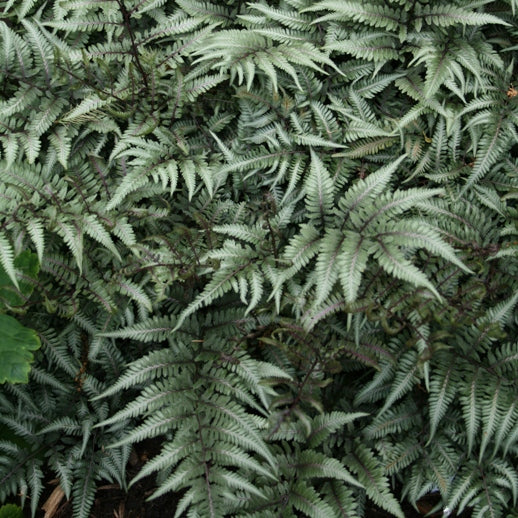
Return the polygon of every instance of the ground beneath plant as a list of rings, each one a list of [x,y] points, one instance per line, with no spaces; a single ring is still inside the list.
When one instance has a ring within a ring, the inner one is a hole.
[[[152,476],[141,479],[126,492],[120,488],[118,484],[105,484],[98,487],[94,504],[89,518],[168,518],[173,516],[179,496],[174,494],[169,494],[150,501],[146,499],[156,490],[155,478]],[[41,508],[37,511],[36,518],[73,518],[73,501],[67,501],[59,487],[57,480],[49,480],[46,485],[41,500]],[[160,444],[156,441],[146,441],[136,446],[128,467],[128,474],[130,478],[136,474],[145,462],[159,452]],[[405,518],[422,518],[433,508],[437,501],[434,495],[430,495],[419,501],[419,512],[409,506],[404,506]],[[367,511],[365,518],[394,518],[382,509],[372,506]],[[465,512],[460,515],[451,515],[450,518],[469,518],[469,513]],[[442,512],[427,516],[429,518],[442,518]],[[29,504],[25,510],[25,517],[30,518]]]

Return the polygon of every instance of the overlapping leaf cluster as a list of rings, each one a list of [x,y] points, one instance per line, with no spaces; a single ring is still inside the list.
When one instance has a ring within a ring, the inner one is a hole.
[[[87,517],[99,480],[113,480],[126,487],[125,466],[132,446],[145,438],[160,437],[163,449],[136,478],[158,473],[157,495],[174,490],[180,498],[176,516],[364,516],[370,501],[402,517],[401,498],[414,505],[424,494],[439,492],[438,507],[460,510],[471,506],[474,516],[511,516],[518,497],[518,384],[518,237],[518,98],[515,53],[518,33],[517,0],[343,1],[53,0],[10,0],[4,4],[0,32],[0,261],[10,292],[22,302],[6,309],[38,333],[40,344],[27,385],[3,385],[0,397],[0,500],[21,491],[36,512],[46,470],[56,474],[78,517]],[[20,266],[29,249],[41,264],[38,277],[25,275]]]

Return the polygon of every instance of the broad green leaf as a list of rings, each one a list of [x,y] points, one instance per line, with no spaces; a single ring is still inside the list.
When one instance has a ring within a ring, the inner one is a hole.
[[[31,351],[39,350],[40,342],[39,338],[34,330],[27,328],[22,325],[14,318],[8,315],[0,314],[0,336],[2,337],[0,341],[0,383],[8,382],[11,383],[27,383],[30,369],[30,364],[33,360],[33,355]]]
[[[37,255],[27,250],[18,255],[14,261],[14,265],[17,275],[19,290],[15,287],[3,267],[0,264],[0,311],[5,311],[7,307],[13,308],[23,306],[32,293],[34,286],[28,279],[36,279],[39,271],[39,264]]]

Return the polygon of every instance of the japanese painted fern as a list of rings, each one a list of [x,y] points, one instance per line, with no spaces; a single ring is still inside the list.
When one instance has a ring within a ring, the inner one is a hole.
[[[9,0],[0,9],[0,263],[20,303],[5,309],[37,332],[41,342],[27,385],[3,385],[0,395],[0,503],[20,492],[35,514],[49,472],[57,477],[78,518],[87,517],[101,479],[131,487],[125,469],[132,447],[148,437],[160,442],[161,450],[132,481],[157,474],[155,497],[171,490],[179,496],[174,516],[363,517],[374,503],[396,517],[430,493],[437,495],[437,508],[491,518],[514,516],[518,497],[518,317],[518,98],[515,53],[518,34],[517,0],[267,1],[129,0]],[[29,249],[39,258],[39,277],[25,277],[18,258]],[[19,280],[32,288],[21,292]]]

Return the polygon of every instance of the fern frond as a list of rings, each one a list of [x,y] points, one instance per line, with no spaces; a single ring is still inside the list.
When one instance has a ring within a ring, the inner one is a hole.
[[[478,396],[481,390],[480,372],[477,370],[472,375],[465,386],[460,399],[463,411],[463,416],[465,421],[467,438],[468,451],[470,453],[475,443],[476,435],[479,429],[480,425],[481,410]]]
[[[18,290],[19,286],[15,271],[14,258],[14,252],[10,243],[6,235],[2,232],[0,232],[0,263],[14,285],[15,285]]]
[[[76,479],[72,489],[74,513],[78,518],[88,518],[89,514],[89,510],[92,506],[94,501],[97,487],[97,482],[98,476],[96,466],[98,461],[95,454],[91,454],[90,456],[78,462],[74,475]]]
[[[91,214],[83,216],[82,222],[85,233],[107,248],[119,261],[123,261],[108,232],[101,223],[98,218]]]
[[[416,13],[416,19],[421,20],[430,25],[435,25],[445,27],[458,24],[467,25],[473,25],[496,24],[506,25],[508,23],[496,16],[490,14],[471,11],[452,5],[423,5]]]
[[[380,240],[373,245],[373,256],[377,259],[379,263],[386,272],[398,278],[406,281],[417,287],[425,287],[439,299],[441,299],[440,294],[426,276],[406,258],[400,249]]]
[[[346,425],[357,419],[367,416],[368,414],[362,412],[348,413],[335,411],[327,414],[323,414],[316,416],[313,420],[311,428],[311,432],[307,438],[306,443],[309,448],[314,448],[321,445],[331,434],[341,429]]]
[[[415,351],[408,351],[399,358],[398,363],[398,368],[395,373],[393,382],[384,404],[380,410],[378,415],[381,415],[391,407],[395,401],[396,401],[406,394],[414,385],[417,381],[418,365]]]
[[[405,402],[399,405],[389,408],[381,415],[377,415],[373,420],[364,430],[365,435],[370,438],[379,439],[391,434],[402,434],[412,428],[417,418],[418,412],[414,404]]]
[[[449,364],[439,364],[436,372],[432,373],[430,384],[430,401],[429,405],[430,419],[430,430],[429,441],[432,440],[442,419],[445,415],[449,406],[454,400],[457,390],[458,375],[453,365]]]
[[[249,262],[236,266],[231,266],[227,268],[222,268],[213,276],[212,281],[208,283],[203,292],[198,295],[189,306],[179,316],[174,331],[178,330],[187,317],[194,313],[199,308],[211,303],[212,301],[233,289],[233,281],[236,279],[237,275],[248,267],[250,263]]]
[[[397,13],[388,6],[383,6],[372,4],[368,4],[352,1],[346,1],[342,2],[334,0],[324,0],[302,10],[302,12],[326,10],[334,11],[333,13],[322,16],[312,22],[317,23],[329,20],[351,20],[363,23],[373,27],[384,28],[388,30],[395,30],[399,25],[399,18]]]
[[[504,117],[500,116],[497,120],[492,121],[492,124],[488,127],[488,131],[483,135],[478,144],[478,148],[472,171],[467,181],[460,194],[465,194],[468,189],[490,171],[490,169],[498,160],[502,156],[509,145],[511,140],[511,135],[506,130]]]
[[[361,283],[363,273],[367,265],[367,261],[372,249],[372,241],[363,238],[360,234],[351,231],[347,231],[344,237],[342,246],[338,260],[340,268],[339,275],[342,289],[345,296],[345,300],[350,303],[356,300]]]
[[[391,35],[386,33],[381,33],[359,34],[351,33],[349,39],[330,42],[326,45],[326,49],[330,51],[337,51],[352,55],[356,58],[383,63],[387,62],[392,59],[397,59],[399,55],[396,47],[397,39]]]
[[[502,417],[502,412],[501,408],[502,404],[501,400],[502,396],[502,390],[501,383],[498,381],[495,388],[486,397],[487,399],[482,406],[481,410],[482,428],[482,438],[480,443],[479,462],[482,462],[484,454],[490,440],[493,439],[493,436],[498,428]]]
[[[38,93],[36,88],[32,86],[26,86],[16,93],[18,94],[12,97],[8,100],[0,103],[0,114],[6,118],[15,114],[20,113],[27,109],[37,97]]]
[[[362,444],[357,441],[354,448],[354,452],[349,455],[346,460],[346,465],[355,472],[357,473],[359,481],[363,483],[368,497],[372,499],[374,503],[399,518],[404,518],[403,512],[399,504],[390,491],[387,477],[384,475],[383,470],[376,460],[372,452]]]
[[[358,504],[351,490],[339,482],[332,481],[324,485],[323,492],[325,502],[333,509],[333,516],[338,516],[353,518],[359,518],[360,514],[356,514]]]
[[[293,29],[307,30],[310,26],[311,22],[311,18],[295,11],[289,11],[275,8],[257,3],[252,3],[248,6],[253,10],[254,10],[264,14],[268,18],[266,19],[274,20],[287,27]]]
[[[379,195],[385,188],[388,184],[392,175],[405,158],[405,156],[401,156],[397,160],[390,164],[379,169],[370,175],[364,180],[358,181],[347,193],[340,201],[340,208],[345,212],[344,217],[347,218],[350,213],[354,212],[357,207]]]

